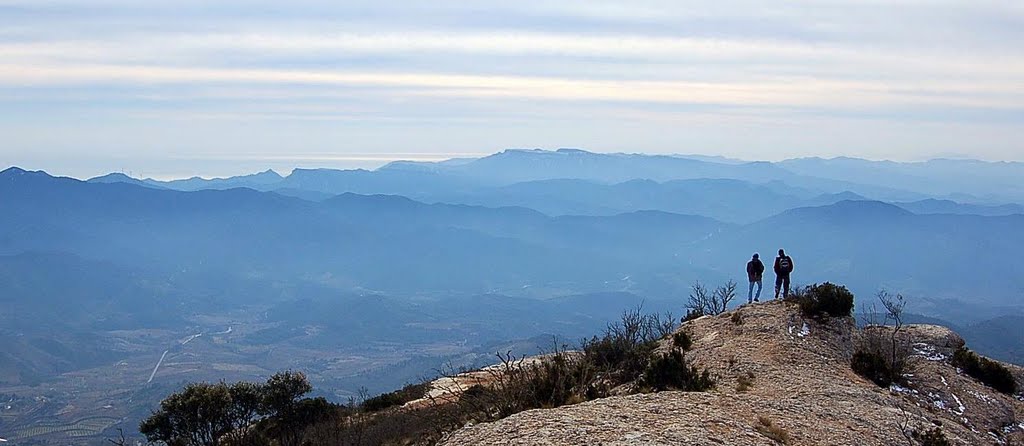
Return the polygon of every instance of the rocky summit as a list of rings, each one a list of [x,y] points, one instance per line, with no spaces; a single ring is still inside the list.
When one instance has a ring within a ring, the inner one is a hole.
[[[796,304],[779,301],[744,306],[721,315],[700,317],[680,326],[694,342],[686,357],[691,364],[708,369],[717,380],[716,389],[706,392],[669,391],[609,397],[568,406],[522,412],[498,421],[467,426],[448,435],[440,444],[448,446],[467,445],[914,445],[924,443],[913,435],[939,429],[951,445],[997,445],[1024,444],[1024,397],[997,392],[951,364],[952,353],[965,343],[959,335],[941,326],[907,325],[898,336],[913,348],[905,385],[883,388],[855,373],[850,366],[853,353],[867,332],[857,329],[852,318],[818,320],[804,317]],[[1019,367],[1007,365],[1019,385],[1024,374]],[[659,348],[669,350],[673,341],[666,339]],[[890,330],[882,326],[865,330]]]

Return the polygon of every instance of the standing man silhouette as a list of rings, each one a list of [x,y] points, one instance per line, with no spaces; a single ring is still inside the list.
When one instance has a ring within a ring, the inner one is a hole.
[[[794,268],[793,260],[787,255],[785,253],[783,249],[779,249],[778,256],[775,260],[774,267],[774,271],[776,275],[775,292],[775,299],[779,298],[780,288],[783,293],[783,298],[787,298],[790,290],[790,283],[791,285],[790,275]]]
[[[748,294],[748,304],[759,300],[759,297],[762,290],[762,278],[765,267],[759,259],[759,253],[754,253],[751,260],[747,264],[746,269],[748,276],[749,285]],[[754,287],[756,283],[757,289],[756,296],[754,293]]]

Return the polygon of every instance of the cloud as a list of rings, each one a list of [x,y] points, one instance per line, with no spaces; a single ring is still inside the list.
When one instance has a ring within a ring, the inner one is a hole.
[[[268,0],[209,2],[194,0],[166,2],[38,0],[33,2],[0,0],[0,115],[23,126],[57,125],[67,130],[43,137],[44,132],[24,132],[18,139],[21,150],[74,145],[75,137],[92,138],[74,119],[82,115],[103,116],[105,126],[123,126],[125,136],[144,142],[141,119],[182,125],[189,120],[243,121],[257,117],[267,132],[291,130],[292,121],[307,120],[310,145],[327,146],[336,134],[325,131],[320,122],[382,123],[407,132],[410,145],[435,136],[459,140],[459,150],[474,152],[497,143],[480,128],[505,128],[504,138],[517,131],[556,134],[566,146],[578,141],[634,141],[640,129],[653,135],[718,121],[746,128],[749,146],[763,146],[766,139],[787,147],[786,135],[767,128],[775,122],[817,133],[837,127],[860,143],[880,147],[898,139],[903,150],[969,152],[995,146],[1008,158],[1016,157],[1004,139],[1024,133],[1018,118],[1024,113],[1024,57],[1017,43],[1024,39],[1024,6],[1013,2],[809,0],[780,3],[748,0],[692,1],[525,0],[517,2],[437,0],[433,2],[297,1],[286,5]],[[864,155],[848,141],[822,144],[835,135],[791,135],[789,150],[825,150],[821,155]],[[190,141],[208,147],[239,144],[203,126]],[[371,144],[375,130],[363,128],[343,151]],[[720,139],[707,132],[691,132],[694,144]],[[425,126],[447,123],[447,134],[426,133]],[[643,139],[661,150],[675,144]],[[632,126],[616,135],[615,123]],[[897,129],[930,133],[900,135]],[[591,129],[595,118],[608,128]],[[390,145],[402,141],[389,133]]]

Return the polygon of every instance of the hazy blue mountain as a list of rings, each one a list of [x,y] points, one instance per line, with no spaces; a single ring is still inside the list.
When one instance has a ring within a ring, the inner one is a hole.
[[[972,348],[985,353],[984,354],[1017,364],[1024,364],[1024,330],[1020,330],[1024,323],[1024,315],[1014,314],[1002,316],[972,324],[962,329],[961,334]]]
[[[950,200],[927,199],[913,202],[893,203],[912,212],[919,214],[960,214],[994,216],[1001,216],[1017,214],[1024,214],[1024,206],[1017,204],[989,205],[968,204],[960,203]]]
[[[281,277],[330,275],[335,282],[372,289],[425,291],[434,290],[487,290],[550,283],[572,284],[582,290],[602,290],[605,278],[628,276],[665,252],[640,253],[638,246],[660,247],[650,240],[695,241],[724,225],[707,218],[642,214],[630,216],[557,219],[523,208],[485,208],[462,205],[428,205],[400,197],[341,195],[319,204],[248,189],[212,190],[189,192],[150,189],[126,184],[95,184],[38,173],[4,174],[0,194],[11,211],[0,217],[0,253],[14,253],[30,250],[62,250],[97,259],[186,269],[211,268],[242,275]],[[635,246],[622,243],[637,234],[644,235]],[[697,224],[680,224],[683,219]]]
[[[299,198],[310,201],[322,201],[333,197],[337,194],[333,194],[324,192],[290,188],[279,188],[271,190],[273,192],[281,195]]]
[[[851,192],[832,194],[818,194],[812,191],[787,186],[779,182],[756,184],[739,180],[711,179],[675,180],[660,183],[649,180],[631,180],[623,183],[609,184],[577,179],[556,179],[526,182],[497,187],[482,187],[461,193],[412,194],[415,199],[432,202],[462,203],[485,206],[514,206],[527,207],[551,215],[607,215],[644,210],[656,210],[675,213],[706,216],[734,223],[747,223],[762,219],[794,207],[829,204],[844,200],[865,198]]]
[[[397,194],[424,200],[445,201],[464,198],[466,203],[493,205],[476,196],[485,187],[496,188],[523,183],[542,183],[553,180],[580,180],[609,185],[639,180],[650,180],[662,183],[678,180],[711,179],[737,180],[771,188],[777,193],[808,198],[825,194],[851,193],[866,198],[888,201],[913,202],[929,199],[951,199],[970,204],[998,205],[1024,201],[1024,187],[1017,179],[1024,175],[1023,163],[992,163],[969,160],[935,160],[919,163],[904,163],[846,158],[804,158],[777,162],[744,162],[723,158],[686,155],[602,154],[577,149],[541,150],[512,149],[481,158],[448,160],[440,162],[393,162],[377,170],[297,169],[284,178],[272,171],[243,176],[209,180],[198,178],[166,182],[133,179],[119,175],[104,177],[104,181],[139,182],[180,190],[221,189],[244,187],[267,191],[280,190],[282,194],[318,201],[329,195],[351,192],[363,194]],[[609,213],[615,210],[638,210],[630,207],[622,209],[568,200],[553,207],[557,210],[576,209],[581,213]],[[531,197],[509,197],[502,205],[522,205]]]
[[[433,171],[453,174],[491,184],[509,184],[530,181],[564,178],[579,179],[610,183],[623,182],[635,179],[645,179],[659,181],[699,178],[725,178],[764,181],[785,177],[787,172],[763,161],[738,164],[717,163],[676,156],[631,154],[600,154],[577,149],[539,150],[510,149],[493,155],[458,164],[432,164]],[[410,166],[416,166],[418,171],[424,170],[425,163],[414,164],[400,163],[386,166],[380,170],[394,170],[409,171]]]
[[[284,178],[271,169],[261,172],[247,175],[224,178],[207,179],[196,177],[186,179],[167,181],[160,181],[152,179],[141,180],[149,184],[182,191],[193,191],[207,189],[227,189],[245,187],[260,190],[274,189],[276,184],[280,183]]]
[[[156,188],[164,188],[162,186],[134,178],[122,173],[111,173],[106,175],[95,177],[86,181],[93,183],[126,183],[140,186]]]
[[[881,286],[933,298],[962,298],[970,293],[977,302],[1010,303],[1020,290],[1008,279],[1024,272],[1016,258],[1024,245],[1024,216],[918,215],[893,205],[868,201],[844,201],[826,206],[797,208],[741,227],[705,217],[658,211],[640,211],[608,216],[550,216],[525,208],[421,203],[401,196],[345,194],[318,203],[247,189],[188,192],[149,189],[128,184],[95,184],[18,170],[0,174],[0,196],[11,211],[0,217],[0,254],[35,250],[66,251],[101,260],[189,270],[215,269],[234,274],[283,279],[302,277],[342,286],[384,291],[429,293],[450,290],[465,293],[527,289],[538,297],[554,293],[626,290],[664,297],[684,293],[694,278],[716,281],[742,277],[742,266],[750,252],[760,251],[769,261],[777,247],[787,247],[798,261],[797,282],[840,281],[872,295]],[[658,183],[636,181],[611,187],[647,192]],[[720,188],[722,181],[667,182],[696,189],[709,185]],[[737,197],[747,196],[752,185],[725,181]]]
[[[541,150],[513,149],[470,161],[453,164],[399,162],[382,167],[379,171],[400,171],[429,172],[468,179],[488,185],[506,185],[515,183],[556,179],[579,179],[611,184],[640,179],[660,182],[690,179],[727,179],[740,180],[759,184],[783,182],[790,187],[812,191],[812,195],[850,191],[875,199],[908,201],[929,198],[924,194],[871,183],[859,183],[817,174],[813,171],[796,173],[786,169],[780,164],[765,162],[716,162],[705,158],[665,155],[627,154],[601,154],[577,149]]]
[[[327,193],[336,195],[348,192],[363,194],[392,194],[407,195],[419,191],[424,192],[449,191],[475,187],[476,183],[467,180],[429,171],[409,170],[400,171],[384,169],[373,171],[359,169],[353,170],[321,169],[295,169],[289,176],[274,187]]]
[[[940,159],[923,162],[901,163],[889,161],[872,161],[853,158],[840,157],[831,159],[805,158],[784,161],[776,164],[798,175],[809,175],[862,184],[869,184],[916,192],[937,197],[958,194],[962,197],[974,196],[973,201],[983,200],[989,203],[1024,202],[1024,185],[1020,180],[1024,175],[1024,162],[988,162],[973,160],[958,160]]]

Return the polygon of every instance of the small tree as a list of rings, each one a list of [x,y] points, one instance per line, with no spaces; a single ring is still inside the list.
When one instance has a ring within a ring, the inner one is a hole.
[[[273,417],[277,421],[270,430],[282,446],[289,446],[298,445],[301,441],[301,435],[306,425],[310,424],[312,420],[304,420],[305,413],[300,410],[300,397],[312,391],[312,387],[302,372],[285,371],[277,373],[269,378],[264,386],[262,399],[263,415]]]
[[[152,443],[160,442],[170,445],[197,446],[217,446],[221,444],[221,438],[237,426],[232,418],[232,404],[230,392],[227,385],[222,382],[217,384],[201,383],[188,384],[182,391],[173,394],[162,401],[158,410],[140,424],[139,431]]]
[[[692,285],[691,292],[687,306],[688,310],[687,316],[685,320],[691,319],[705,315],[717,315],[726,311],[736,296],[735,292],[737,285],[734,281],[730,281],[714,290],[710,290],[698,281]]]
[[[895,383],[904,383],[904,376],[911,368],[910,359],[911,350],[908,340],[900,338],[899,333],[904,329],[903,312],[907,302],[901,294],[893,295],[883,289],[876,295],[885,310],[885,326],[868,326],[864,332],[864,339],[861,345],[853,355],[851,365],[854,371],[883,387],[887,387]],[[891,322],[892,330],[885,328]]]
[[[899,341],[898,336],[903,327],[903,312],[907,302],[901,294],[892,295],[882,289],[877,295],[886,311],[886,321],[893,321],[893,327],[890,337],[890,367],[895,371],[902,372],[906,367],[907,360],[909,356],[909,347]]]
[[[313,390],[303,373],[297,372],[282,372],[272,376],[264,384],[241,382],[229,385],[225,383],[192,383],[162,401],[158,410],[140,424],[139,430],[150,443],[162,443],[175,446],[217,446],[226,443],[233,445],[247,445],[260,444],[261,433],[266,430],[277,438],[277,443],[283,446],[299,444],[305,427],[333,413],[338,407],[321,398],[311,399],[301,397]]]

